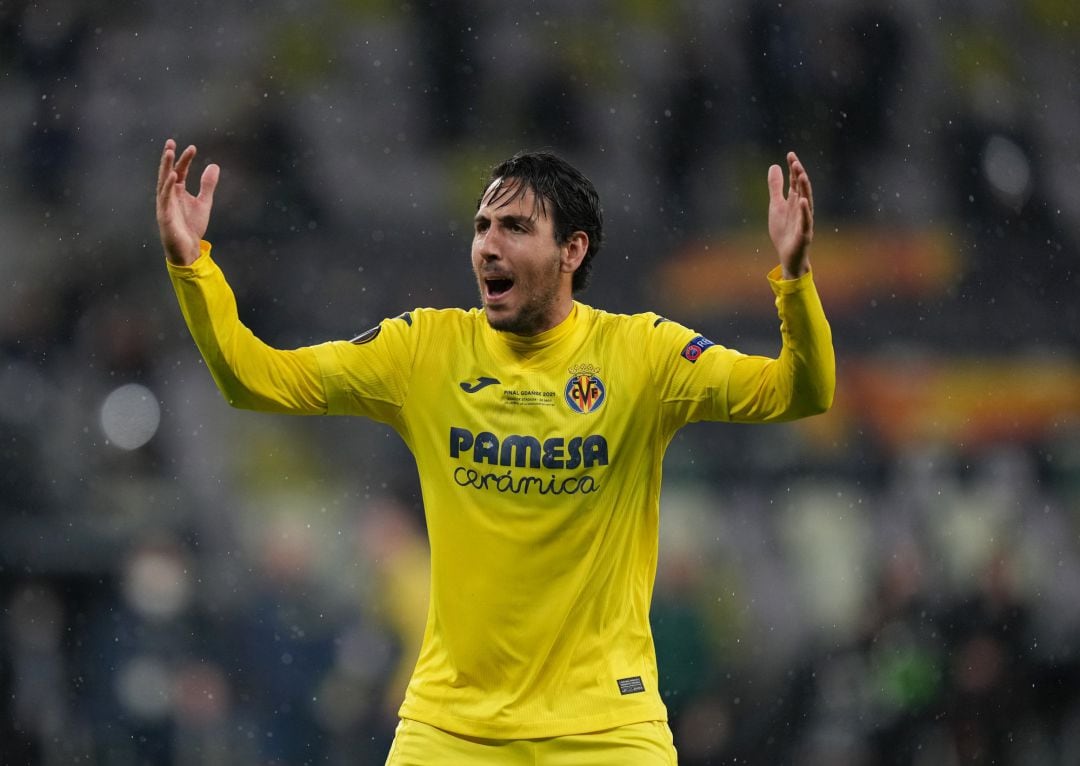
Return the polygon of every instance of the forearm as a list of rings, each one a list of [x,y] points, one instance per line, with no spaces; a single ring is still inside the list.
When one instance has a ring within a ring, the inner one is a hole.
[[[260,341],[239,319],[234,295],[220,270],[209,257],[210,245],[203,242],[201,257],[187,267],[168,263],[169,273],[184,317],[195,341],[218,387],[231,406],[248,409],[305,414],[326,413],[326,400],[319,366],[314,353],[304,348],[291,351],[277,350]]]
[[[731,419],[738,421],[770,421],[789,420],[821,413],[831,407],[835,389],[835,358],[830,329],[810,273],[795,280],[779,281],[779,268],[769,274],[776,297],[781,326],[782,348],[778,358],[747,357],[736,363],[732,370],[728,396]]]

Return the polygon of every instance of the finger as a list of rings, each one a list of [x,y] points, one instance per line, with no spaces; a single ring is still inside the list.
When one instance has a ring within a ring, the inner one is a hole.
[[[804,171],[800,161],[799,161],[795,152],[788,152],[787,158],[789,177],[789,194],[797,197],[802,195],[802,188],[800,179]]]
[[[783,172],[779,165],[774,164],[769,167],[767,179],[770,197],[771,202],[778,202],[783,200]]]
[[[167,219],[169,208],[172,202],[176,185],[176,176],[175,171],[170,171],[164,176],[160,191],[157,196],[157,215],[159,223]]]
[[[213,163],[208,165],[203,172],[200,181],[200,188],[198,196],[199,201],[211,205],[220,174],[220,169],[218,165]]]
[[[806,197],[802,198],[800,207],[802,228],[803,234],[807,236],[808,240],[812,236],[813,228],[813,215],[812,206]]]
[[[157,193],[160,194],[164,186],[172,171],[175,153],[175,143],[172,139],[168,139],[165,144],[159,164],[159,170],[157,182]]]
[[[792,166],[792,176],[791,183],[793,190],[798,198],[804,198],[808,200],[811,212],[813,208],[812,188],[809,180],[809,176],[805,168],[800,161],[796,160]]]
[[[176,164],[176,168],[177,182],[182,183],[186,182],[187,173],[197,151],[195,145],[189,145],[180,156]]]
[[[808,173],[803,169],[800,183],[803,195],[808,201],[810,213],[813,213],[814,207],[813,192],[812,187]]]

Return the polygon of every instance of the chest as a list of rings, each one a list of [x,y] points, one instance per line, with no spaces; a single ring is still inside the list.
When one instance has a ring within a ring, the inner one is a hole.
[[[411,396],[415,409],[410,429],[417,444],[450,451],[452,459],[469,450],[478,462],[546,469],[581,466],[610,459],[615,451],[648,429],[652,411],[647,370],[620,363],[613,350],[599,344],[534,358],[509,360],[480,346],[447,350],[440,360],[429,360],[415,369]]]

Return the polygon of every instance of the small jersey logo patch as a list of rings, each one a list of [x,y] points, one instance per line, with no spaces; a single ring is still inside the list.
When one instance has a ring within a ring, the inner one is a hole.
[[[622,695],[641,693],[645,691],[644,685],[640,676],[617,679],[618,687]]]
[[[714,342],[700,335],[693,338],[681,352],[682,357],[692,363],[696,362],[699,357],[710,347],[715,346]]]
[[[488,386],[492,385],[499,384],[500,380],[487,376],[481,376],[473,381],[463,381],[459,383],[461,389],[470,394],[475,393]]]

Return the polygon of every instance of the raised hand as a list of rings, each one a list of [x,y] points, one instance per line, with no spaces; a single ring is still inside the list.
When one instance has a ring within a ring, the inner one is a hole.
[[[779,165],[772,165],[768,171],[768,185],[770,197],[768,216],[769,235],[778,253],[784,280],[797,278],[809,270],[809,246],[813,237],[813,196],[809,176],[794,152],[788,152],[787,157],[789,180],[788,194],[785,198],[783,191],[784,173]]]
[[[202,173],[198,195],[191,195],[186,188],[186,179],[197,149],[192,145],[186,148],[176,160],[176,142],[171,138],[166,141],[160,161],[156,197],[156,215],[162,244],[167,258],[177,265],[189,265],[200,256],[199,243],[206,233],[213,202],[213,195],[219,178],[220,168],[215,164],[208,165]]]

